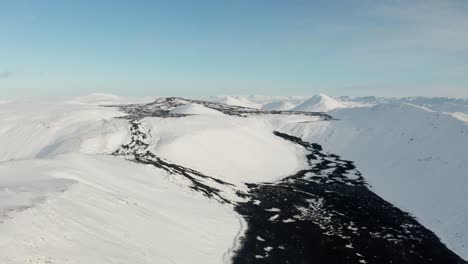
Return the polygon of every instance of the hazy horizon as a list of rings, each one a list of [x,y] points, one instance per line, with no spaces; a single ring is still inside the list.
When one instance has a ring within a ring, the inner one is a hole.
[[[140,95],[122,94],[103,92],[91,92],[91,93],[60,95],[27,95],[5,96],[0,96],[0,103],[5,102],[19,100],[26,100],[55,101],[76,99],[80,98],[105,97],[111,97],[115,96],[122,99],[137,100],[150,100],[158,98],[165,98],[172,97],[185,98],[200,99],[205,100],[210,98],[208,97],[217,98],[225,98],[229,97],[238,99],[241,98],[250,99],[254,101],[257,100],[262,97],[266,100],[275,100],[280,101],[283,99],[290,99],[305,100],[315,96],[323,94],[335,98],[343,98],[347,97],[352,98],[361,98],[370,97],[394,99],[415,98],[436,98],[457,99],[468,100],[468,96],[433,96],[419,95],[401,96],[381,95],[381,96],[369,94],[370,95],[355,95],[343,94],[333,95],[320,92],[307,94],[293,94],[289,95],[271,94],[216,94],[194,95],[168,95],[154,94]]]

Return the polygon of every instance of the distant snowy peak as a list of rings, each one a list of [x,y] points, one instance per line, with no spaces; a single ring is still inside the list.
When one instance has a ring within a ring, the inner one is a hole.
[[[244,107],[257,109],[261,109],[262,105],[251,101],[246,98],[242,97],[236,97],[227,96],[223,97],[220,97],[213,100],[214,101],[220,103],[222,103],[228,105],[239,106]]]
[[[297,111],[319,112],[326,112],[339,108],[343,108],[346,106],[345,105],[338,101],[324,94],[318,94],[305,101],[305,102],[292,109],[292,110]]]
[[[263,111],[264,110],[271,111],[285,111],[293,109],[296,105],[290,102],[286,101],[275,101],[273,102],[267,103],[262,106]]]

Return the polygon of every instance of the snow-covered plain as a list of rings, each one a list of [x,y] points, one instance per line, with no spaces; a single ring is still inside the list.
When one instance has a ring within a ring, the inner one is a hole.
[[[115,108],[99,106],[137,102],[150,102],[150,98],[130,99],[106,94],[95,94],[60,102],[20,101],[3,101],[0,105],[0,263],[216,263],[229,262],[229,255],[243,229],[243,223],[233,210],[188,189],[184,182],[155,167],[133,163],[122,158],[108,155],[130,140],[128,120],[116,118],[126,115]],[[198,104],[190,104],[177,107],[170,112],[189,116],[182,118],[145,118],[142,123],[155,140],[150,149],[162,158],[232,183],[273,181],[305,167],[304,151],[270,133],[276,130],[298,136],[305,140],[322,144],[324,149],[354,161],[375,192],[405,211],[409,211],[459,255],[468,260],[468,121],[467,101],[462,99],[396,98],[332,98],[325,95],[313,97],[209,97],[203,99],[267,110],[327,111],[337,120],[325,121],[313,117],[297,115],[263,115],[244,117],[229,116]]]

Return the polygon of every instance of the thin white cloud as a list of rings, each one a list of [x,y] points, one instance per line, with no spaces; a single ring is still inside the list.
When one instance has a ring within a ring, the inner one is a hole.
[[[8,71],[1,71],[0,74],[0,79],[6,79],[11,77],[12,76],[12,72]]]

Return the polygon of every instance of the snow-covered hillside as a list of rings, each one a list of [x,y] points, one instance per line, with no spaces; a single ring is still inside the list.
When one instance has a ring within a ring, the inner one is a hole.
[[[327,112],[339,108],[349,108],[369,106],[375,104],[378,99],[374,97],[368,97],[373,99],[371,100],[363,100],[363,98],[353,98],[345,97],[333,98],[325,94],[319,94],[312,96],[237,96],[233,97],[225,96],[220,96],[200,97],[196,99],[206,100],[230,105],[247,107],[266,110],[279,111],[291,110],[294,111],[321,112]]]
[[[468,115],[468,99],[458,98],[453,98],[437,97],[433,98],[423,97],[416,97],[394,98],[378,97],[372,96],[367,97],[342,97],[336,98],[341,102],[349,103],[368,104],[373,105],[377,104],[396,103],[409,103],[415,105],[421,106],[438,112],[451,112],[449,113],[460,112]]]
[[[468,260],[468,189],[468,124],[462,101],[451,101],[457,108],[446,107],[447,100],[398,99],[378,98],[332,98],[325,95],[311,97],[210,97],[208,101],[177,98],[133,99],[104,94],[94,94],[60,102],[21,100],[0,102],[0,250],[0,263],[273,263],[322,261],[328,263],[420,263],[430,259],[440,263],[465,263],[456,254]],[[432,232],[447,245],[448,250]]]
[[[319,94],[319,95],[314,96],[309,99],[303,103],[293,109],[294,110],[299,111],[320,112],[327,112],[338,108],[342,108],[345,107],[343,104],[336,100],[335,100],[328,96],[323,94]]]
[[[468,123],[456,118],[451,114],[436,112],[422,107],[406,103],[389,102],[370,107],[335,110],[329,113],[338,120],[330,122],[290,123],[278,126],[279,130],[299,136],[305,140],[322,144],[327,150],[354,161],[374,190],[384,198],[416,216],[421,222],[435,232],[452,248],[467,259],[468,257],[468,191]]]
[[[0,142],[1,150],[0,177],[0,263],[154,263],[155,259],[159,263],[221,263],[242,226],[233,211],[205,198],[197,193],[190,192],[179,187],[177,181],[162,170],[128,162],[115,157],[107,156],[129,140],[128,124],[126,120],[113,118],[124,115],[114,109],[68,102],[64,103],[36,103],[28,102],[0,106]]]
[[[199,99],[202,99],[207,100],[215,102],[229,105],[245,107],[250,108],[259,109],[261,108],[261,104],[249,99],[250,98],[239,96],[212,96],[205,98],[203,97]]]
[[[257,118],[227,117],[199,116],[191,116],[181,119],[164,119],[150,118],[146,121],[158,136],[159,140],[154,148],[156,154],[166,159],[220,178],[232,183],[271,181],[288,175],[305,166],[304,152],[290,145],[276,137],[272,134],[273,128],[264,120]]]

